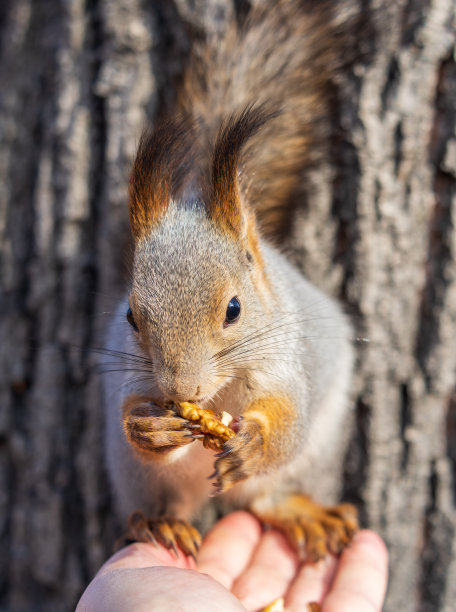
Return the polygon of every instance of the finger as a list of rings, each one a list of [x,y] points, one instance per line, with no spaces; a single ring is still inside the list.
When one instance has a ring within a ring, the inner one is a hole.
[[[388,554],[385,545],[378,535],[371,531],[365,530],[359,532],[354,538],[352,543],[343,553],[330,591],[323,605],[323,612],[381,612],[387,584]]]
[[[261,535],[261,526],[257,519],[247,512],[236,512],[223,517],[207,535],[204,540],[198,555],[197,569],[201,572],[208,574],[230,590],[234,581],[245,569],[257,545]]]
[[[177,556],[162,546],[149,543],[138,542],[129,545],[115,553],[100,569],[98,573],[103,574],[117,569],[128,568],[141,568],[161,566],[165,566],[189,569],[195,569],[195,563],[193,558],[185,555],[179,550]]]
[[[310,602],[321,602],[329,590],[335,574],[338,561],[334,556],[329,556],[317,563],[306,563],[300,569],[298,574],[289,589],[285,602],[287,610],[294,611],[306,610],[306,604]]]
[[[284,595],[298,568],[298,558],[287,542],[282,534],[275,530],[271,530],[264,533],[245,572],[237,579],[233,586],[232,591],[248,610],[256,610],[269,604],[274,600]]]

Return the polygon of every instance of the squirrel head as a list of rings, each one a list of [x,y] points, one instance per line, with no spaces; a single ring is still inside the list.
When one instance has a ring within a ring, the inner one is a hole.
[[[135,243],[135,256],[128,318],[134,329],[138,343],[152,361],[155,386],[162,397],[175,401],[203,401],[213,395],[226,383],[241,376],[242,364],[230,357],[229,349],[262,327],[265,322],[265,314],[272,308],[271,293],[261,254],[254,216],[241,196],[239,160],[243,144],[271,117],[262,110],[249,107],[221,127],[211,158],[209,179],[197,191],[191,179],[194,166],[194,143],[191,129],[183,122],[162,122],[156,130],[142,137],[130,181],[130,221]]]

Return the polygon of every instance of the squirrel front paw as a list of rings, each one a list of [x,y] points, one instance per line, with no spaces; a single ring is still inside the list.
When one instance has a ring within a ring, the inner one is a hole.
[[[246,419],[241,422],[238,433],[233,437],[224,443],[222,451],[216,455],[215,470],[210,478],[215,478],[215,495],[228,490],[237,483],[246,479],[259,472],[259,467],[263,464],[264,448],[264,442],[260,426],[256,421]]]
[[[144,453],[165,453],[192,442],[196,437],[189,427],[189,422],[177,415],[171,407],[161,406],[151,401],[144,401],[124,406],[123,413],[123,425],[126,436],[131,445],[138,451]]]

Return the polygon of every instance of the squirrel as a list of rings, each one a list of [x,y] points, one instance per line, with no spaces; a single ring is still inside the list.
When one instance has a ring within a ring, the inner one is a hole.
[[[131,538],[156,541],[195,556],[201,539],[196,525],[205,527],[219,515],[235,509],[249,509],[265,524],[281,529],[302,559],[318,560],[329,552],[339,554],[357,529],[356,510],[349,504],[333,505],[339,493],[353,361],[352,328],[340,305],[311,284],[268,238],[285,224],[302,169],[311,160],[328,102],[328,84],[341,55],[341,19],[331,2],[278,1],[251,6],[246,18],[196,42],[173,107],[142,135],[129,182],[129,218],[134,241],[134,259],[130,290],[120,304],[108,333],[107,353],[112,363],[123,362],[123,369],[105,377],[106,459],[116,507],[121,520],[129,520]],[[232,414],[235,433],[217,454],[202,445],[189,423],[170,408],[183,401]],[[118,317],[127,322],[119,335]]]

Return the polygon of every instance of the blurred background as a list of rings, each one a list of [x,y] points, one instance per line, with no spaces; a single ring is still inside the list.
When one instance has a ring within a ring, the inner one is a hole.
[[[1,0],[0,17],[0,611],[72,611],[81,592],[110,551],[120,528],[111,517],[109,489],[103,465],[100,378],[93,348],[103,345],[105,323],[127,285],[131,248],[127,217],[127,186],[129,170],[141,131],[162,105],[171,104],[193,37],[211,35],[249,12],[249,0]],[[357,58],[335,82],[320,163],[303,173],[300,205],[293,207],[290,228],[281,245],[315,284],[342,300],[354,320],[357,335],[370,341],[357,343],[358,361],[353,391],[354,419],[344,469],[343,497],[359,506],[362,522],[382,533],[391,553],[391,577],[386,611],[454,612],[456,599],[456,133],[455,5],[453,0],[360,0],[359,7],[370,27],[359,31]]]

